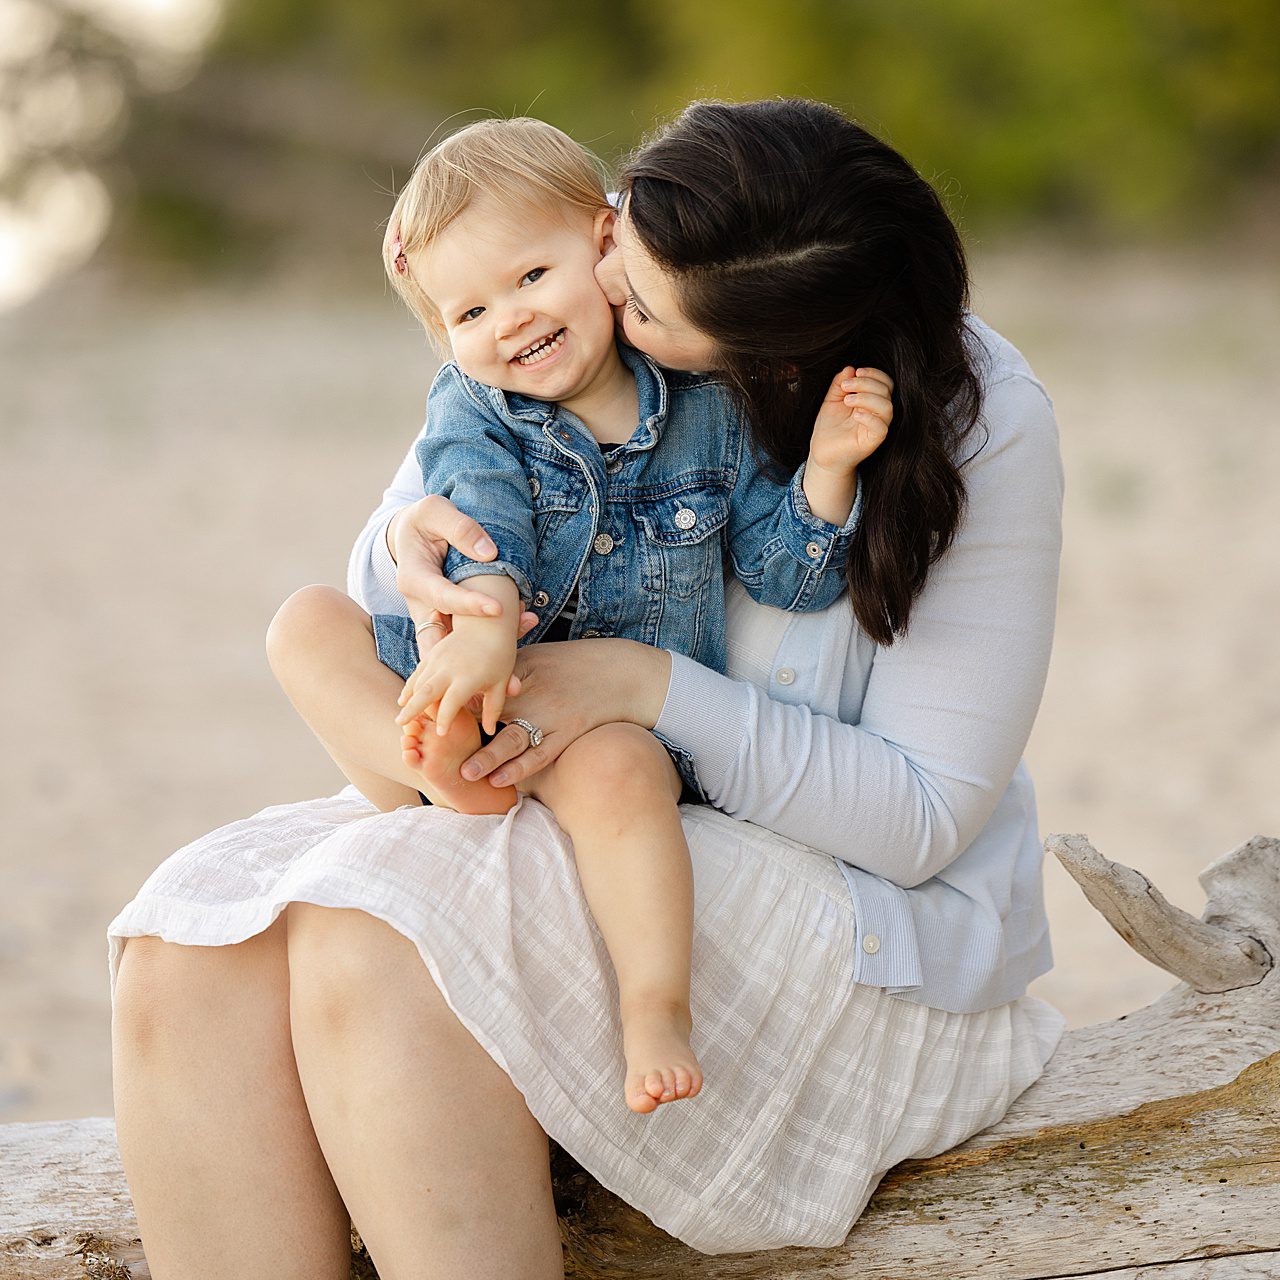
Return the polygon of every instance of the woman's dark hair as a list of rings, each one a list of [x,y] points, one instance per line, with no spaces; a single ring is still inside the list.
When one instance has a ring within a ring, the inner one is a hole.
[[[629,224],[646,249],[674,277],[684,316],[716,344],[716,367],[743,409],[759,451],[784,475],[793,472],[804,459],[818,406],[836,373],[846,365],[883,368],[895,379],[893,424],[886,442],[859,469],[864,504],[847,571],[853,610],[864,631],[881,646],[906,633],[910,611],[932,564],[951,544],[966,501],[958,447],[979,418],[982,385],[964,334],[969,278],[960,237],[935,192],[899,153],[829,106],[804,99],[742,103],[696,102],[641,147],[622,170]]]

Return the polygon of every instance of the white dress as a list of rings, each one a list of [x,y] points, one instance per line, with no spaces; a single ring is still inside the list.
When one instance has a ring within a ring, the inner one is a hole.
[[[1001,1118],[1012,1100],[1040,1075],[1062,1032],[1062,1015],[1032,996],[980,1013],[941,1012],[850,981],[855,928],[850,894],[834,859],[706,807],[683,809],[694,869],[693,1046],[706,1075],[701,1095],[641,1118],[625,1106],[616,983],[610,961],[581,893],[569,844],[547,808],[527,799],[505,817],[469,816],[428,808],[376,813],[352,787],[332,798],[272,808],[188,844],[163,863],[108,928],[112,986],[126,938],[148,934],[190,945],[231,945],[262,931],[290,901],[366,910],[410,938],[453,1011],[513,1080],[544,1130],[604,1185],[691,1246],[708,1254],[843,1241],[884,1172],[901,1160],[940,1152]]]

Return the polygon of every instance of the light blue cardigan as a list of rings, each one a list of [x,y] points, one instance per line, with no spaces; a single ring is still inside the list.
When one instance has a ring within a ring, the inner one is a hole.
[[[857,626],[846,598],[819,614],[787,615],[784,628],[770,610],[742,597],[730,618],[730,640],[750,649],[753,634],[781,637],[764,687],[727,677],[673,654],[672,677],[656,732],[693,755],[704,792],[725,811],[837,858],[853,899],[859,931],[851,977],[929,1006],[960,1012],[989,1008],[1016,998],[1051,965],[1033,787],[1021,758],[1043,690],[1053,632],[1061,535],[1062,473],[1052,404],[1018,351],[976,318],[969,325],[984,376],[983,421],[966,443],[968,508],[951,549],[937,562],[913,608],[908,635],[888,648],[877,647]],[[394,510],[423,496],[413,448],[353,548],[347,588],[370,612],[405,612],[385,543],[385,526]]]

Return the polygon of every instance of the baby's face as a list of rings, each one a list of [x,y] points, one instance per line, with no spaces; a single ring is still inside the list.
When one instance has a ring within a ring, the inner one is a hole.
[[[457,363],[465,374],[485,384],[550,402],[565,402],[590,387],[607,363],[616,360],[613,313],[595,279],[594,268],[602,256],[610,214],[592,215],[566,207],[563,217],[535,207],[505,208],[486,198],[472,203],[422,254],[410,256],[409,268],[439,310]]]

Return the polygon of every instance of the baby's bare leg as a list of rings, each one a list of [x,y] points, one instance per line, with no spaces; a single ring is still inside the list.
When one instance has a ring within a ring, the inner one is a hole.
[[[625,1098],[636,1112],[650,1113],[661,1103],[695,1095],[701,1089],[702,1071],[688,1043],[692,1026],[689,999],[693,919],[693,883],[690,859],[678,812],[680,780],[664,748],[649,732],[631,724],[608,724],[586,734],[564,751],[555,764],[530,780],[529,793],[550,807],[573,842],[582,889],[608,948],[618,979],[626,1065]]]
[[[516,803],[514,788],[497,789],[485,780],[471,783],[461,778],[458,767],[480,747],[479,729],[470,713],[459,713],[448,736],[424,735],[418,764],[407,761],[395,719],[403,680],[378,660],[369,615],[340,591],[313,585],[294,593],[276,614],[267,635],[267,652],[272,669],[297,710],[345,775],[373,804],[385,810],[419,802],[419,789],[442,806],[468,813],[503,813]]]

